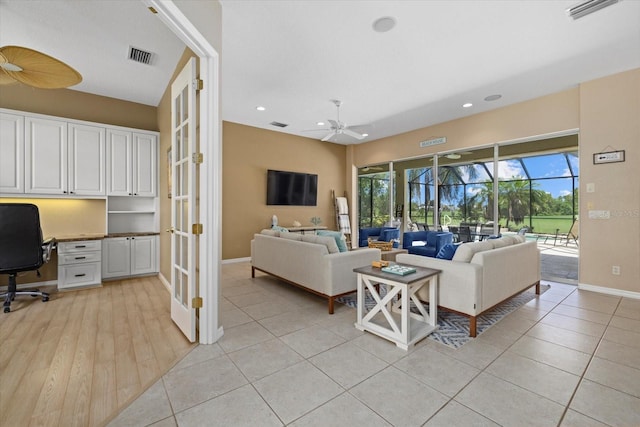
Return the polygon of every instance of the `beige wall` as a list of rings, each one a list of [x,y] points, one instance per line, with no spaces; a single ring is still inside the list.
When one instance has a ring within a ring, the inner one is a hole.
[[[579,107],[579,90],[576,88],[532,100],[424,128],[367,143],[356,145],[354,149],[354,164],[358,167],[397,160],[430,155],[434,153],[481,146],[578,128],[580,124]],[[421,148],[418,142],[442,136],[448,138],[445,144]]]
[[[90,94],[68,89],[38,89],[19,84],[0,86],[0,107],[73,119],[154,131],[158,130],[156,107]]]
[[[272,215],[278,215],[279,225],[291,227],[294,220],[308,226],[312,217],[317,216],[321,218],[322,224],[330,229],[336,229],[333,200],[331,196],[332,189],[342,196],[345,190],[346,150],[345,146],[320,141],[228,122],[223,122],[223,229],[222,233],[223,251],[222,259],[250,257],[250,242],[253,235],[262,229],[270,227]],[[266,183],[267,169],[291,171],[318,174],[317,206],[309,207],[287,206],[266,206]]]
[[[588,285],[636,292],[640,292],[640,178],[638,171],[640,156],[640,68],[583,84],[579,87],[514,105],[352,147],[353,166],[362,166],[427,155],[435,153],[511,141],[579,128],[580,176],[580,262],[579,283]],[[626,150],[626,162],[606,165],[592,165],[593,153],[613,150]],[[611,210],[611,220],[588,220],[588,209]],[[421,149],[418,141],[446,135],[448,143]],[[585,193],[585,183],[595,183],[596,193]],[[613,265],[621,266],[621,276],[615,276],[610,273]]]
[[[580,213],[580,283],[636,292],[640,292],[640,168],[640,68],[583,84],[580,88]],[[593,165],[593,153],[625,149],[625,162]],[[608,220],[595,220],[588,217],[588,210],[609,210],[612,217]],[[612,265],[621,266],[621,274],[617,276],[612,275]],[[595,192],[587,193],[585,189],[587,183],[595,183]]]

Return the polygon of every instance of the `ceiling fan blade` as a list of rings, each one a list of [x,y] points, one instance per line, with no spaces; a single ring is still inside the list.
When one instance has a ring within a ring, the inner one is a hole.
[[[318,128],[316,129],[309,129],[301,130],[301,132],[305,132],[322,131],[327,132],[333,130],[330,128]]]
[[[328,122],[331,124],[332,128],[338,129],[340,126],[339,127],[339,122],[338,122],[334,120],[328,119]]]
[[[337,134],[336,132],[332,132],[328,134],[323,138],[322,137],[321,141],[325,142],[329,140]]]
[[[64,88],[78,84],[82,81],[82,77],[76,70],[64,63],[50,56],[34,50],[22,47],[14,46],[4,46],[0,50],[6,61],[0,65],[8,76],[22,83],[38,88],[53,89],[60,88]]]
[[[360,140],[364,139],[365,137],[361,134],[349,129],[344,129],[343,132],[344,134]]]

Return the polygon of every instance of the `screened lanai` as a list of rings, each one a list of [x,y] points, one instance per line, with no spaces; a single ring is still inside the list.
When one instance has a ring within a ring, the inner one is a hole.
[[[579,170],[577,134],[554,138],[450,153],[371,166],[359,170],[359,212],[360,228],[378,226],[398,220],[406,227],[414,223],[426,228],[455,226],[460,224],[493,227],[498,231],[517,231],[525,226],[530,233],[549,234],[569,230],[578,215],[578,188]],[[498,189],[494,190],[496,173]],[[389,169],[394,171],[392,181]]]

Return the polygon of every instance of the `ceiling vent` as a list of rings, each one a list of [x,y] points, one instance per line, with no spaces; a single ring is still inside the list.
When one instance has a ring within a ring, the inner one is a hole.
[[[620,0],[588,0],[573,6],[566,10],[567,14],[575,20],[606,7],[616,3]]]
[[[288,126],[288,124],[281,123],[279,122],[274,121],[270,123],[270,125],[282,128],[284,128]]]
[[[154,54],[131,46],[130,45],[128,59],[136,62],[145,64],[150,65],[152,61]]]

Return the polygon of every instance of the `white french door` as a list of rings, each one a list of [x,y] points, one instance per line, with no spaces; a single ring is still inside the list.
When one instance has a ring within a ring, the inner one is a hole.
[[[172,84],[171,91],[172,103],[171,186],[172,191],[171,210],[171,318],[191,342],[196,341],[196,309],[193,305],[194,298],[197,297],[196,256],[196,237],[192,232],[192,227],[196,222],[195,192],[196,188],[196,168],[194,162],[196,127],[196,92],[194,84],[196,77],[196,60],[192,57]]]

